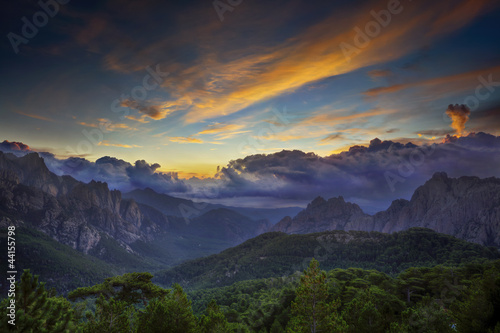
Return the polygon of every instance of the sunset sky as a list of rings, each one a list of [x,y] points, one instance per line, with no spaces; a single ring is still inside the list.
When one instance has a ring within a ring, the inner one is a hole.
[[[33,15],[42,10],[37,1],[12,1],[3,5],[0,26],[4,37],[1,45],[0,140],[22,142],[36,151],[53,153],[59,160],[77,156],[93,162],[106,155],[133,164],[138,160],[160,164],[154,171],[164,173],[177,172],[177,178],[212,177],[231,161],[255,154],[269,154],[287,150],[298,150],[324,158],[344,151],[355,145],[368,146],[374,138],[418,145],[442,142],[446,135],[486,132],[496,136],[500,135],[500,2],[482,0],[348,1],[218,1],[195,1],[73,1],[58,5],[58,10],[34,36],[16,44],[13,34],[22,37],[23,17],[33,23]],[[446,112],[449,104],[466,104],[472,111],[460,130],[454,129]],[[290,196],[281,199],[307,201],[313,194],[306,197]],[[496,175],[482,169],[481,175]],[[245,195],[256,197],[259,193],[250,192]]]

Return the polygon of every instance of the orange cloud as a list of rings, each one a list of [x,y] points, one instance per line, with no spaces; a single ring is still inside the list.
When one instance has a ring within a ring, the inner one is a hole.
[[[126,117],[125,115],[125,118],[131,120],[136,121],[142,123],[148,123],[150,122],[146,119],[146,115],[144,115],[140,117],[136,117],[131,115],[127,115]]]
[[[160,120],[165,118],[174,111],[170,107],[170,103],[166,103],[158,105],[152,105],[146,102],[140,102],[133,100],[123,100],[120,105],[120,106],[129,108],[134,109],[155,120]]]
[[[204,142],[205,141],[196,138],[188,137],[171,137],[168,139],[172,142],[181,143],[196,143],[200,144]]]
[[[217,123],[210,125],[204,130],[198,133],[199,134],[217,134],[223,132],[236,131],[244,127],[243,125],[232,124],[228,124]]]
[[[97,128],[104,132],[122,130],[137,131],[137,129],[126,124],[120,123],[113,123],[108,119],[100,118],[96,120],[100,123],[97,123],[78,122],[78,124],[86,127]]]
[[[260,49],[252,55],[244,55],[235,51],[233,56],[235,60],[221,63],[215,53],[207,53],[194,67],[182,68],[179,64],[171,65],[173,70],[168,69],[173,75],[169,76],[163,85],[175,97],[182,98],[189,96],[191,105],[184,119],[188,124],[231,114],[251,105],[280,95],[325,78],[350,72],[366,66],[382,63],[399,58],[435,40],[444,34],[457,29],[469,22],[486,9],[489,2],[485,0],[471,1],[445,1],[433,2],[425,1],[402,3],[403,13],[393,16],[390,25],[382,28],[380,34],[374,37],[348,61],[339,45],[343,43],[354,44],[355,27],[365,28],[366,23],[374,20],[369,12],[387,9],[387,1],[371,3],[350,13],[334,14],[323,21],[311,27],[305,32],[278,45]],[[447,24],[446,29],[442,26],[459,19],[460,24]],[[436,21],[444,16],[448,17],[441,23]],[[449,8],[455,8],[450,13]],[[469,9],[474,5],[474,10]]]
[[[382,94],[388,94],[415,87],[422,87],[432,89],[435,93],[449,91],[459,92],[469,90],[473,91],[480,82],[478,81],[478,77],[492,75],[500,75],[500,66],[495,66],[493,67],[456,74],[452,75],[429,79],[383,87],[378,87],[365,91],[364,94],[369,97],[375,97]],[[436,89],[440,89],[437,92]]]
[[[49,118],[34,114],[27,113],[20,111],[16,111],[16,113],[21,115],[36,119],[52,122],[54,122],[55,121]]]
[[[142,146],[136,145],[117,144],[109,143],[108,141],[104,140],[100,142],[99,141],[98,145],[101,146],[122,147],[120,148],[142,148]]]

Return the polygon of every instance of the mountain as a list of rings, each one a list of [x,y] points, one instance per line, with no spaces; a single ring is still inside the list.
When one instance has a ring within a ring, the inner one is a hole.
[[[322,269],[345,268],[354,267],[377,270],[394,275],[412,266],[434,266],[440,264],[452,265],[500,258],[499,250],[462,240],[424,228],[413,228],[409,230],[387,234],[378,232],[346,231],[335,230],[318,233],[289,235],[279,232],[266,233],[220,253],[203,258],[188,261],[170,269],[156,273],[154,278],[157,282],[168,286],[176,282],[190,289],[228,285],[238,281],[262,278],[287,276],[297,271],[303,271],[313,256],[320,261]]]
[[[94,257],[86,255],[74,249],[55,240],[43,233],[30,228],[25,228],[21,227],[16,229],[15,233],[16,247],[16,269],[19,277],[21,272],[25,269],[29,269],[34,273],[38,275],[52,287],[56,288],[58,292],[65,293],[77,287],[93,285],[100,282],[105,278],[124,272],[123,268],[108,263]],[[4,296],[8,287],[6,283],[6,270],[0,272],[0,290]],[[0,231],[0,246],[7,249],[7,230],[5,229]],[[139,269],[144,269],[144,265],[136,267]]]
[[[86,184],[67,176],[60,177],[50,172],[45,165],[44,160],[35,153],[20,157],[0,152],[0,229],[12,225],[35,229],[43,232],[61,243],[83,252],[113,263],[120,263],[126,265],[135,261],[135,256],[140,255],[146,267],[154,267],[161,264],[169,265],[179,261],[215,253],[255,236],[268,229],[271,225],[265,220],[256,221],[240,214],[226,209],[210,210],[201,215],[189,220],[174,216],[167,216],[156,208],[137,202],[133,199],[123,199],[120,191],[109,189],[106,183],[92,181]]]
[[[254,237],[262,233],[272,225],[266,220],[253,221],[249,218],[231,210],[224,208],[217,209],[211,210],[200,216],[191,220],[191,225],[187,225],[186,228],[190,230],[192,235],[203,236],[211,239],[232,240],[232,246]]]
[[[137,202],[153,207],[165,214],[171,216],[182,217],[188,219],[199,216],[206,213],[211,210],[218,209],[228,209],[252,219],[262,220],[267,219],[272,225],[281,220],[284,216],[297,214],[303,209],[299,207],[271,208],[254,208],[229,206],[218,204],[213,204],[205,202],[195,202],[191,200],[175,197],[165,194],[160,194],[149,188],[145,189],[137,189],[123,194],[123,198],[128,199],[132,199]]]
[[[25,226],[32,226],[59,241],[83,252],[87,253],[98,245],[104,233],[111,236],[123,246],[128,252],[132,251],[128,245],[140,239],[144,240],[151,239],[155,233],[165,231],[168,227],[168,221],[164,219],[153,221],[141,213],[138,206],[135,202],[122,200],[120,191],[112,191],[108,189],[107,184],[93,181],[87,184],[77,181],[70,177],[59,177],[48,171],[42,159],[36,154],[31,154],[18,158],[0,152],[0,226],[4,227],[10,224]],[[38,179],[35,172],[41,175]]]
[[[301,233],[301,234],[331,230],[350,230],[373,231],[373,218],[363,212],[359,206],[352,203],[346,202],[342,196],[326,200],[319,196],[309,204],[306,209],[297,214],[293,219],[289,217],[285,217],[276,225],[271,228],[271,231],[278,231],[288,233]]]
[[[394,232],[417,226],[428,228],[476,243],[500,247],[500,179],[494,177],[482,179],[474,177],[449,178],[446,173],[435,173],[433,177],[415,191],[410,201],[401,200],[394,202],[389,209],[374,216],[375,225],[381,226],[380,232]]]
[[[388,233],[404,230],[414,227],[424,227],[473,242],[485,245],[500,247],[500,179],[494,177],[483,179],[476,177],[449,178],[446,173],[435,173],[433,177],[415,191],[410,201],[402,199],[395,200],[388,209],[371,216],[363,213],[359,206],[344,201],[342,197],[325,200],[319,196],[302,211],[294,217],[285,217],[269,230],[290,233],[306,233],[330,230],[347,230],[378,231]]]

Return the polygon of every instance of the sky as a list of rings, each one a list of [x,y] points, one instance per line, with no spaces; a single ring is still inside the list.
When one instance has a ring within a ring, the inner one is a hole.
[[[122,191],[149,186],[160,192],[238,205],[275,206],[304,205],[318,195],[329,196],[343,195],[372,213],[399,197],[409,198],[414,189],[439,170],[455,175],[498,176],[500,121],[500,2],[483,0],[403,1],[268,1],[246,0],[194,1],[18,1],[4,4],[0,24],[4,37],[1,44],[0,117],[0,141],[4,151],[43,152],[47,165],[58,174],[68,173],[83,181],[97,178]],[[401,172],[402,159],[414,157],[413,172]],[[422,163],[414,161],[421,153],[425,156]]]

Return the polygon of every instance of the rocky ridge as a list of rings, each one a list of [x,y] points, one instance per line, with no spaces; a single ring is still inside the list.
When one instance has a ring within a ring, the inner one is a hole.
[[[377,231],[387,233],[405,230],[414,227],[424,227],[469,241],[485,245],[500,247],[500,179],[494,177],[483,179],[465,176],[458,178],[449,178],[446,173],[439,172],[416,190],[410,200],[399,199],[394,201],[388,209],[371,216],[363,213],[360,207],[355,204],[347,202],[341,197],[326,200],[320,197],[316,198],[301,212],[294,217],[285,217],[269,230],[300,234],[332,230],[342,230]]]

